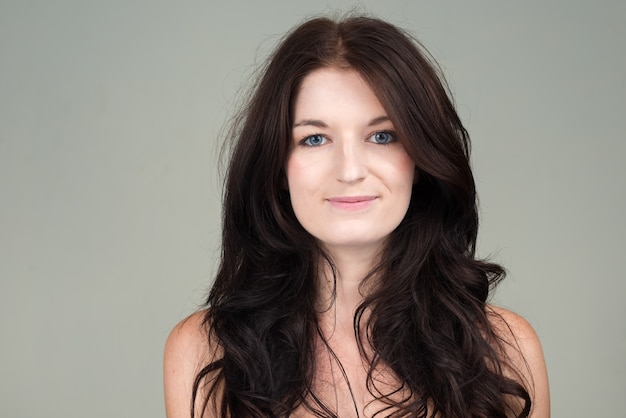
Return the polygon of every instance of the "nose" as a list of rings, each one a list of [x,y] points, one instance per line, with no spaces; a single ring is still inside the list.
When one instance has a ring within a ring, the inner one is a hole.
[[[349,184],[358,182],[364,178],[367,174],[366,156],[364,150],[357,143],[350,141],[346,141],[337,149],[336,162],[336,173],[338,181]]]

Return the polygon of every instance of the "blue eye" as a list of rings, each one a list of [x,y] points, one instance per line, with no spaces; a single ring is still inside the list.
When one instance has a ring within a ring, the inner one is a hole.
[[[325,144],[328,140],[323,136],[319,134],[317,134],[309,136],[302,141],[302,144],[313,147],[319,146]]]
[[[387,144],[395,141],[396,140],[395,136],[392,132],[384,131],[374,133],[369,139],[371,143],[372,142],[378,144]]]

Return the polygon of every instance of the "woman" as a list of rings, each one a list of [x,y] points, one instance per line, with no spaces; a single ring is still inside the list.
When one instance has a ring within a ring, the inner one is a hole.
[[[469,139],[439,75],[418,44],[396,27],[374,18],[356,17],[337,22],[314,18],[295,29],[283,40],[267,65],[252,96],[231,134],[236,138],[225,188],[221,265],[204,310],[181,322],[169,336],[164,359],[167,417],[375,417],[394,416],[429,417],[549,417],[547,375],[539,341],[529,324],[513,313],[486,304],[490,289],[504,276],[498,265],[473,258],[478,224],[474,181],[469,164]]]

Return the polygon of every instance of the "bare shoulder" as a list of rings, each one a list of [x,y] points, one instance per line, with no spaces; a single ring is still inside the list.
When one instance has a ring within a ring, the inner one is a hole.
[[[199,311],[186,318],[176,325],[167,338],[164,353],[164,382],[166,413],[167,418],[188,418],[190,414],[192,394],[194,381],[199,371],[219,355],[219,346],[211,342],[208,326],[205,321],[206,311]]]
[[[529,390],[532,400],[531,418],[546,418],[550,416],[549,386],[546,365],[540,340],[533,328],[526,319],[515,313],[500,307],[489,305],[487,309],[487,313],[494,330],[503,342],[504,354],[510,362],[518,378],[522,379],[522,384]]]
[[[487,305],[487,314],[494,329],[498,334],[502,338],[509,344],[519,345],[521,349],[528,350],[531,352],[541,351],[541,347],[539,339],[535,331],[525,318],[515,313],[506,309],[492,305]]]

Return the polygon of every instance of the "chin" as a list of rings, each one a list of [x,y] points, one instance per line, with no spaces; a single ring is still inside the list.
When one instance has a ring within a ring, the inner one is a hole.
[[[378,251],[384,243],[385,237],[381,237],[377,239],[363,239],[363,236],[357,237],[350,239],[350,237],[343,236],[339,239],[320,240],[321,245],[332,253],[336,251],[357,251],[361,250],[366,252],[370,252],[374,250]]]

